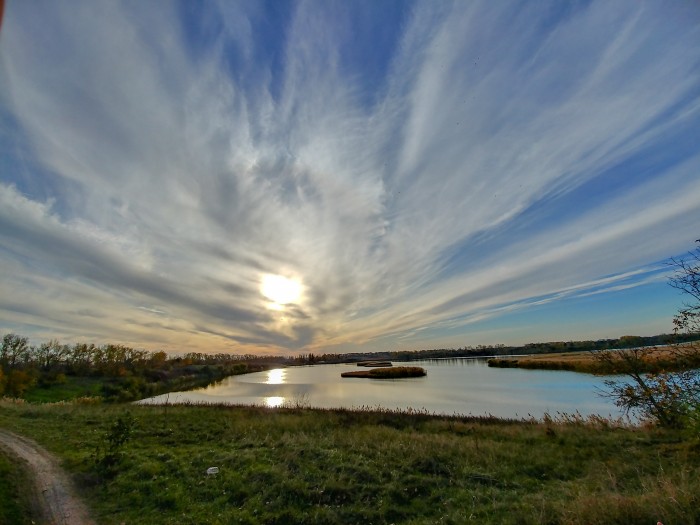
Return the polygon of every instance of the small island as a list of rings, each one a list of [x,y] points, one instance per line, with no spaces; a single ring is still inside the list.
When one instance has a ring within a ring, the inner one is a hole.
[[[426,376],[427,374],[426,370],[421,367],[412,367],[403,366],[399,367],[373,368],[369,369],[371,370],[347,372],[341,373],[341,377],[355,377],[377,379],[393,379],[411,377],[419,377]]]
[[[359,367],[391,367],[393,366],[391,362],[392,361],[360,361],[355,364]]]

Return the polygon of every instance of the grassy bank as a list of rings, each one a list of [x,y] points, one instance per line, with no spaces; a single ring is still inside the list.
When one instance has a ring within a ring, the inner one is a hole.
[[[44,381],[36,382],[27,389],[21,396],[24,400],[34,403],[51,403],[76,400],[80,398],[95,398],[102,401],[113,402],[127,402],[175,391],[188,390],[205,387],[220,381],[232,375],[261,371],[268,368],[264,365],[250,365],[243,363],[237,363],[232,366],[189,365],[167,370],[143,369],[137,374],[129,374],[117,376],[87,376],[61,375],[60,381],[48,382]]]
[[[492,358],[488,360],[488,367],[505,368],[516,368],[575,371],[576,372],[598,374],[611,373],[599,362],[594,360],[590,352],[573,352],[571,353],[563,353],[497,358]]]
[[[197,523],[332,524],[534,523],[608,524],[697,523],[700,518],[700,447],[667,431],[618,428],[605,424],[521,423],[494,420],[434,417],[421,414],[221,407],[162,407],[119,405],[33,405],[7,403],[0,404],[0,426],[28,435],[63,459],[65,468],[74,474],[99,523],[193,524]],[[104,446],[116,420],[128,413],[134,429],[112,476],[100,480],[94,465],[94,452]],[[219,474],[207,476],[206,468],[219,467]]]
[[[587,351],[521,356],[502,358],[494,358],[487,360],[490,367],[561,370],[597,374],[609,374],[624,373],[629,365],[619,358],[606,361],[595,358],[595,354]],[[673,371],[700,367],[700,345],[693,351],[685,351],[681,359],[675,352],[673,347],[664,347],[645,349],[643,358],[639,364],[640,371],[644,373],[657,373],[663,370],[668,371]],[[619,352],[628,352],[632,350],[623,350]]]

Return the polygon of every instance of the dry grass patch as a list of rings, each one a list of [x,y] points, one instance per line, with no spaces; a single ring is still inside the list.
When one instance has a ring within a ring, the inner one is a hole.
[[[426,376],[427,372],[421,367],[412,367],[402,366],[400,367],[374,368],[364,371],[357,371],[341,373],[341,377],[347,378],[351,377],[358,378],[385,379],[393,379],[413,377],[419,377]]]
[[[624,355],[637,350],[612,350],[613,362],[606,362],[596,358],[596,353],[588,351],[548,354],[490,359],[488,363],[491,367],[538,369],[561,370],[598,374],[613,374],[625,371],[620,367],[625,366]],[[700,367],[700,345],[694,346],[667,346],[655,348],[644,348],[642,354],[642,360],[646,365],[644,372],[657,372],[662,370],[671,371],[696,367]]]

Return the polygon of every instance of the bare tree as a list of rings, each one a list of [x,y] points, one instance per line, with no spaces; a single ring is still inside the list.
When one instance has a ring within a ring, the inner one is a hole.
[[[30,355],[30,348],[28,342],[28,338],[11,333],[4,335],[0,349],[0,364],[7,370],[5,371],[16,369],[27,361]]]
[[[700,345],[697,341],[674,345],[665,350],[661,358],[657,349],[643,348],[598,352],[594,354],[604,369],[624,375],[625,380],[606,380],[607,394],[627,413],[632,412],[665,427],[681,427],[700,424]],[[675,271],[668,283],[690,297],[674,318],[674,332],[678,335],[700,335],[700,245],[682,258],[672,258],[669,264]]]
[[[690,297],[690,302],[684,302],[684,306],[680,309],[678,313],[674,318],[674,323],[676,332],[687,333],[700,333],[700,239],[697,239],[698,247],[694,250],[690,252],[683,258],[675,259],[671,259],[670,265],[676,270],[674,274],[669,280],[670,285]]]

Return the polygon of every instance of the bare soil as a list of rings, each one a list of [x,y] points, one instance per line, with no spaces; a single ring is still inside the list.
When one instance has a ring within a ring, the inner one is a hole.
[[[35,487],[34,502],[42,523],[54,525],[94,525],[94,521],[90,517],[86,507],[77,496],[73,485],[54,457],[30,439],[15,434],[0,428],[0,447],[22,460],[26,465]]]

